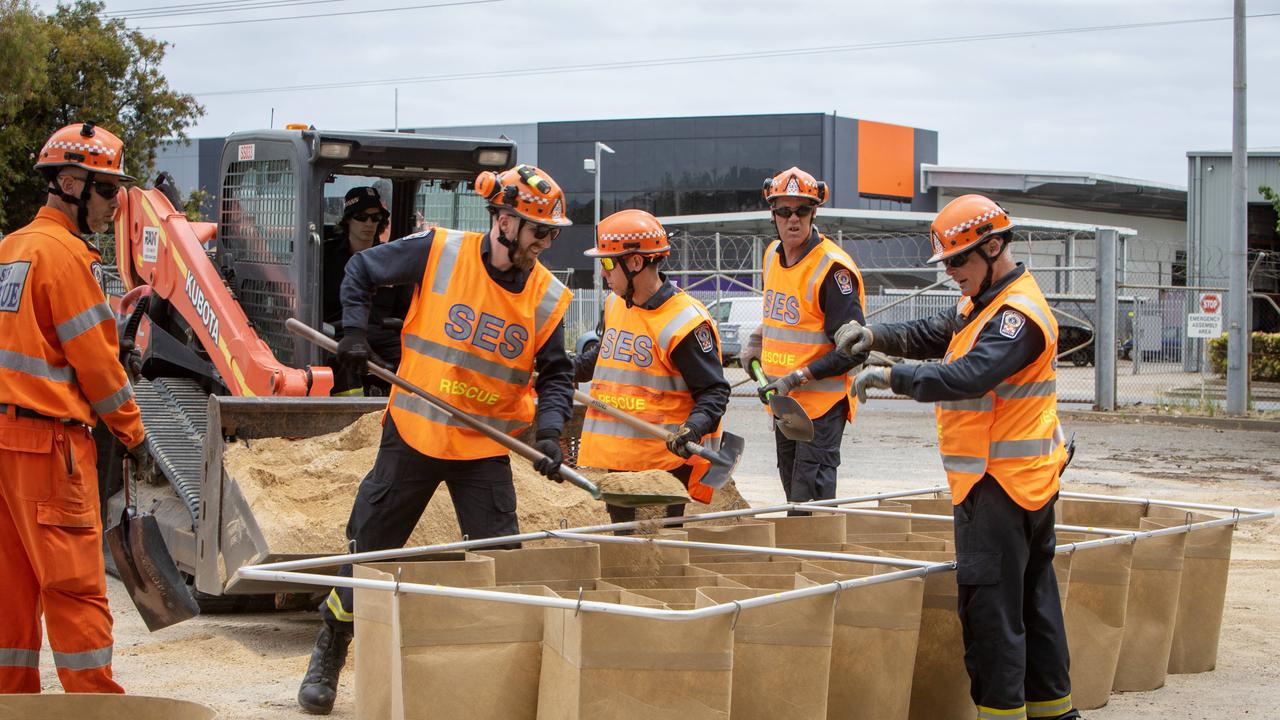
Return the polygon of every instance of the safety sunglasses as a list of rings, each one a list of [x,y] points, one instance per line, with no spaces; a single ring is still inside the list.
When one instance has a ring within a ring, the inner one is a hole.
[[[611,271],[617,266],[613,258],[607,257],[601,257],[599,259],[602,269],[606,271]]]
[[[105,200],[111,200],[115,198],[122,187],[115,183],[104,181],[88,183],[93,192]],[[70,175],[81,182],[88,182],[86,177]]]
[[[968,262],[974,250],[970,249],[951,257],[947,258],[942,261],[945,267],[953,269],[959,269],[965,266]]]
[[[559,228],[535,224],[531,224],[534,236],[538,240],[543,240],[549,237],[553,240],[557,237],[560,231]]]
[[[350,219],[357,222],[381,222],[387,218],[386,214],[378,213],[365,213],[367,214],[352,215]]]
[[[807,217],[814,212],[814,207],[810,205],[803,205],[795,207],[786,206],[780,207],[776,207],[772,209],[773,215],[784,219],[788,219],[794,215],[803,218]]]

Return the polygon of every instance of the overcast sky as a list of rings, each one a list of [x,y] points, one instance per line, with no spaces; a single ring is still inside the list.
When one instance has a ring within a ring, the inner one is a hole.
[[[403,127],[666,116],[822,112],[938,130],[940,163],[948,165],[1094,172],[1186,185],[1186,151],[1231,148],[1232,26],[1229,21],[992,39],[996,35],[1231,16],[1231,0],[903,0],[898,2],[719,0],[321,0],[254,1],[274,7],[230,13],[141,18],[139,9],[178,5],[176,0],[108,0],[108,12],[132,14],[129,24],[171,44],[163,69],[173,88],[197,94],[207,111],[191,136],[212,136],[269,125],[293,121],[344,129],[391,127],[395,120],[394,89],[399,88],[399,123]],[[1248,20],[1249,147],[1280,147],[1280,0],[1249,0],[1248,13],[1278,15]],[[374,85],[378,81],[537,69],[852,46],[859,49],[707,62]],[[324,83],[360,83],[352,87],[246,94],[215,93]],[[307,15],[305,19],[162,29],[157,26]],[[375,13],[370,11],[449,2],[449,6]],[[184,7],[245,5],[245,0],[212,1]],[[926,44],[914,42],[960,37],[981,40]],[[37,4],[48,12],[55,2],[43,0]]]

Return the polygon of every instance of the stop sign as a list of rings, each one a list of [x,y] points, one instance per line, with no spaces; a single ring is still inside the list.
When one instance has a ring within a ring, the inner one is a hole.
[[[1217,314],[1221,306],[1221,296],[1214,293],[1202,293],[1200,296],[1200,308],[1203,314]]]

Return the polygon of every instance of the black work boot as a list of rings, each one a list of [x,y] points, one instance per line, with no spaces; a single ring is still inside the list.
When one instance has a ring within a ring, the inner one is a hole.
[[[330,713],[335,703],[339,674],[346,661],[349,646],[353,638],[353,631],[349,623],[342,627],[335,627],[326,622],[319,633],[308,667],[297,696],[298,703],[304,711],[311,714],[326,715]]]

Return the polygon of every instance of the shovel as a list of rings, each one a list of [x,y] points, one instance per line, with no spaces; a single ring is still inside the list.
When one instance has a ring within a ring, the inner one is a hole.
[[[778,427],[784,436],[793,441],[808,442],[813,441],[814,433],[812,421],[796,399],[786,396],[780,395],[770,390],[766,397]],[[758,360],[753,360],[749,372],[757,381],[762,389],[767,386],[768,382]]]
[[[531,461],[546,457],[532,447],[488,425],[471,415],[436,397],[419,387],[402,378],[394,372],[374,362],[366,362],[367,371],[371,374],[425,400],[451,418],[480,433]],[[337,351],[337,342],[294,318],[289,318],[286,322],[286,329],[296,335],[335,355]],[[598,487],[572,469],[562,465],[559,472],[562,477],[590,494],[596,499],[601,499],[601,493]]]
[[[694,442],[687,442],[686,446],[690,452],[709,461],[712,466],[700,481],[704,485],[717,489],[725,485],[736,468],[743,452],[745,443],[743,438],[728,432],[723,432],[719,450],[714,450]],[[601,401],[580,390],[575,390],[574,398],[579,402],[622,422],[635,430],[646,433],[658,439],[667,440],[673,435],[662,427],[629,414],[615,407]]]
[[[132,458],[126,454],[123,463],[125,506],[119,523],[105,531],[105,538],[120,577],[148,630],[153,632],[199,615],[199,607],[186,582],[179,572],[166,545],[154,515],[139,513],[136,506],[136,480]]]

